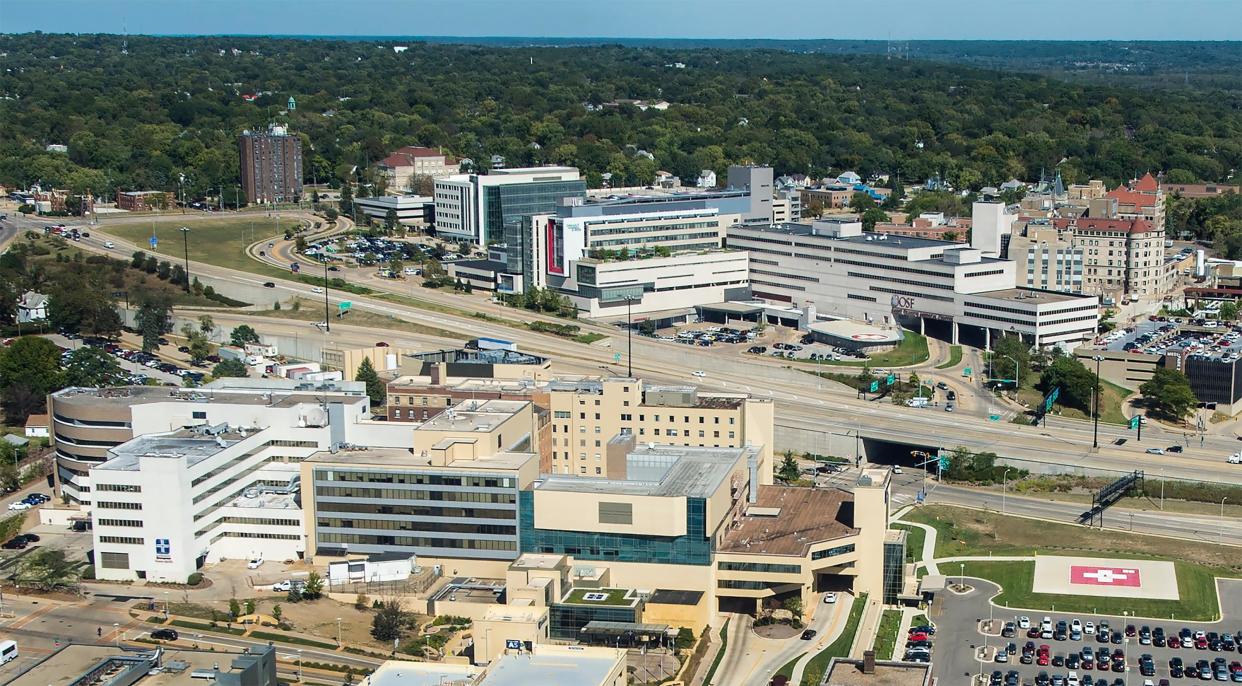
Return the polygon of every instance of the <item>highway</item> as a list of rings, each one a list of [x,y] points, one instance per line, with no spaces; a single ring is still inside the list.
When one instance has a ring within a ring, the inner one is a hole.
[[[698,348],[637,336],[633,337],[634,375],[657,381],[691,383],[770,398],[777,404],[776,421],[778,428],[807,430],[842,435],[857,430],[866,438],[945,447],[963,446],[976,450],[991,450],[1003,456],[1062,465],[1068,468],[1095,468],[1125,472],[1139,467],[1183,478],[1236,483],[1242,475],[1242,467],[1225,463],[1225,456],[1242,446],[1228,437],[1207,435],[1202,446],[1192,444],[1180,455],[1146,455],[1143,448],[1185,442],[1182,432],[1168,432],[1155,424],[1144,430],[1144,442],[1113,446],[1112,439],[1132,436],[1124,428],[1101,425],[1099,451],[1091,450],[1091,424],[1053,417],[1046,428],[991,421],[982,416],[903,407],[860,400],[853,390],[832,382],[818,380],[784,362],[739,354],[722,346]],[[599,328],[610,336],[592,346],[452,312],[434,311],[374,297],[328,292],[329,302],[349,299],[354,307],[437,328],[457,331],[466,336],[499,335],[516,342],[524,349],[582,369],[625,374],[625,362],[614,363],[614,353],[626,351],[626,338],[622,330]],[[309,286],[289,279],[273,279],[203,263],[193,263],[193,272],[259,286],[271,279],[281,297],[324,298]],[[105,251],[99,241],[83,242],[84,248],[126,258],[139,247],[112,237],[117,247]],[[526,319],[526,312],[502,309],[512,323]],[[708,370],[704,379],[692,375],[697,369]],[[105,222],[92,229],[106,234]],[[337,344],[335,326],[328,342]]]

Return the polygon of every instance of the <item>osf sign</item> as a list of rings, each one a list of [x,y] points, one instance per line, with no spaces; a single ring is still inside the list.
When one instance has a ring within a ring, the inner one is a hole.
[[[893,295],[891,299],[891,304],[894,309],[905,310],[909,310],[914,309],[915,303],[915,298],[910,296]]]

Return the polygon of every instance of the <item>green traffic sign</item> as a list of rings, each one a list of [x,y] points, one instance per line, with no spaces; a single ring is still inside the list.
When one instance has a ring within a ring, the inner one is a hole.
[[[614,363],[618,363],[622,360],[622,356],[620,352],[616,352],[613,357]]]
[[[897,377],[893,374],[889,374],[886,379],[886,385],[891,386],[895,383]]]
[[[338,305],[340,311],[344,312],[350,310],[352,307],[352,301],[341,301]]]
[[[972,376],[972,369],[971,367],[967,367],[963,369],[963,375],[964,377],[968,377]]]
[[[939,458],[939,466],[941,471],[948,470],[950,466],[950,459],[948,455],[941,455]]]
[[[879,380],[873,380],[870,385],[870,392],[878,392],[879,388]]]
[[[1130,419],[1129,424],[1129,429],[1133,430],[1138,428],[1140,423],[1140,416],[1136,415]]]

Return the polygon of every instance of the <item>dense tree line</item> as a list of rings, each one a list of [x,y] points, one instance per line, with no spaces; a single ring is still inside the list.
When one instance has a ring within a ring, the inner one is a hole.
[[[1057,165],[1069,183],[1099,177],[1114,184],[1144,170],[1180,170],[1198,179],[1221,180],[1242,164],[1242,96],[1100,87],[918,60],[888,60],[874,56],[751,50],[601,46],[507,48],[416,43],[396,54],[391,43],[227,37],[159,38],[130,36],[124,55],[120,36],[0,35],[5,68],[0,75],[0,184],[24,186],[37,181],[73,190],[111,193],[114,187],[175,190],[182,173],[191,198],[222,186],[228,199],[238,179],[237,133],[283,120],[304,140],[306,180],[343,182],[400,145],[429,145],[484,165],[497,153],[510,165],[557,163],[578,165],[596,185],[605,171],[622,183],[649,183],[659,168],[692,180],[702,168],[723,173],[729,162],[771,163],[779,173],[880,172],[915,181],[940,173],[960,187],[977,188],[1013,177],[1034,178]],[[672,105],[666,112],[624,105],[588,110],[619,99],[668,100]],[[45,152],[47,144],[66,144],[69,153]],[[297,99],[297,111],[281,114],[290,95]]]

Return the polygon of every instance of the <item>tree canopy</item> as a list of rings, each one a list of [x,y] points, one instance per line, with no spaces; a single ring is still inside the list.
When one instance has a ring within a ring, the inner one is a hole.
[[[1139,386],[1147,408],[1152,415],[1161,418],[1180,421],[1188,414],[1198,401],[1186,376],[1177,370],[1162,367],[1155,370],[1151,379]]]
[[[692,180],[703,168],[722,173],[730,162],[771,163],[778,173],[882,172],[916,181],[940,174],[960,188],[996,185],[1012,177],[1031,179],[1057,166],[1068,183],[1099,177],[1114,185],[1140,170],[1180,170],[1178,177],[1220,181],[1242,165],[1242,109],[1233,90],[1217,94],[1072,83],[1040,76],[926,61],[782,49],[595,45],[564,47],[501,47],[416,43],[396,54],[385,41],[336,41],[234,36],[178,37],[25,34],[0,36],[7,68],[0,76],[0,122],[0,184],[25,186],[37,181],[79,193],[124,188],[174,190],[182,173],[188,198],[238,184],[237,135],[245,128],[261,128],[275,117],[303,140],[306,181],[354,182],[359,193],[379,179],[365,176],[377,161],[401,145],[437,146],[484,169],[496,153],[511,166],[548,163],[577,165],[592,182],[611,172],[614,185],[649,182],[658,168]],[[666,110],[635,108],[633,99],[670,102]],[[50,143],[68,145],[68,154],[47,152]],[[299,100],[296,111],[282,113],[290,95]],[[353,209],[343,194],[341,212]]]
[[[382,407],[386,400],[386,385],[379,377],[370,359],[364,358],[356,371],[355,380],[364,382],[366,386],[366,391],[373,408]]]
[[[100,347],[92,346],[83,346],[71,352],[66,360],[64,371],[63,382],[64,386],[93,387],[103,387],[125,385],[128,381],[128,375],[113,356]]]
[[[40,411],[45,407],[47,394],[62,387],[62,374],[60,366],[60,349],[48,339],[35,336],[24,336],[16,339],[9,347],[0,350],[0,396],[6,415],[10,422],[24,421],[29,414]]]

